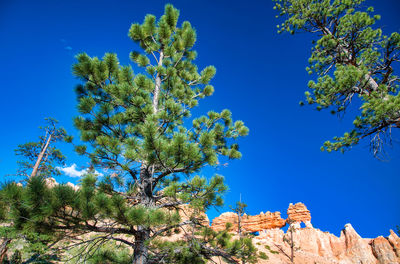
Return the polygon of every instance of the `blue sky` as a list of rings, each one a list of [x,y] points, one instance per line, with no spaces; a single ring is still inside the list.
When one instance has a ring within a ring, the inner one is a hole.
[[[72,134],[78,135],[72,124],[72,118],[77,114],[74,87],[79,81],[71,75],[71,66],[74,62],[74,54],[84,51],[93,56],[102,56],[106,52],[116,52],[123,64],[129,63],[128,54],[137,47],[126,35],[132,22],[142,22],[145,14],[150,13],[160,16],[166,3],[173,3],[181,12],[180,21],[189,20],[197,30],[198,38],[195,47],[199,54],[197,62],[200,68],[211,64],[217,67],[217,74],[213,82],[216,91],[213,96],[201,102],[195,114],[200,114],[210,110],[232,109],[234,119],[242,119],[250,129],[250,135],[240,141],[243,159],[231,162],[226,168],[204,170],[204,174],[218,173],[225,176],[230,189],[226,196],[226,205],[234,204],[241,193],[251,215],[263,211],[281,211],[284,217],[289,203],[304,202],[311,211],[314,227],[337,234],[349,221],[363,237],[372,237],[388,234],[389,229],[400,224],[399,168],[400,156],[399,131],[394,132],[393,148],[388,148],[390,159],[384,162],[374,159],[370,153],[366,141],[345,154],[320,152],[319,148],[324,141],[344,132],[350,128],[352,112],[340,119],[326,111],[319,112],[308,106],[300,108],[298,102],[303,99],[309,77],[305,70],[311,47],[311,36],[303,33],[295,36],[275,33],[277,21],[271,0],[225,1],[136,1],[91,1],[37,1],[1,0],[0,5],[1,62],[0,69],[2,101],[0,107],[2,126],[0,133],[0,176],[15,173],[17,159],[13,152],[18,144],[33,140],[39,135],[38,126],[43,125],[43,118],[50,116],[56,118]],[[369,1],[365,5],[374,5],[376,13],[381,14],[383,19],[379,22],[386,34],[400,30],[400,2],[396,0]],[[82,170],[87,164],[73,153],[71,146],[61,146],[68,157],[68,165],[76,164],[75,170]],[[79,179],[62,176],[58,181],[70,181],[75,182]],[[212,219],[219,213],[213,210],[208,213]],[[219,211],[227,211],[227,206]]]

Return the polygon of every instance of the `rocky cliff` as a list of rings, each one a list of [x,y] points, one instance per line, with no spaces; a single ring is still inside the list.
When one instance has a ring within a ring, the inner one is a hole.
[[[265,252],[269,258],[268,260],[260,260],[259,263],[272,263],[277,264],[290,263],[289,258],[291,251],[288,241],[290,240],[290,231],[284,232],[281,228],[287,224],[291,226],[293,241],[295,246],[294,253],[294,263],[299,264],[389,264],[400,263],[400,239],[391,229],[388,237],[380,236],[374,239],[362,238],[350,224],[346,224],[339,237],[313,227],[311,223],[311,214],[304,204],[299,203],[295,204],[290,204],[287,213],[288,216],[286,220],[281,218],[280,212],[268,212],[253,216],[245,215],[242,218],[242,229],[248,232],[258,232],[254,238],[254,243],[260,251]],[[231,231],[236,233],[238,220],[236,213],[228,212],[214,219],[211,226],[215,231],[222,230],[227,222],[233,223]],[[305,224],[305,228],[301,228],[300,222]]]

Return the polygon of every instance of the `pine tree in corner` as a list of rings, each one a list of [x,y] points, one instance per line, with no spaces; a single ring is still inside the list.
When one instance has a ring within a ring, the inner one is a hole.
[[[400,34],[395,32],[387,36],[382,34],[382,29],[376,26],[376,22],[380,19],[380,15],[373,15],[373,7],[363,8],[364,0],[272,0],[276,3],[274,7],[285,20],[278,27],[279,32],[287,31],[293,34],[300,32],[311,32],[315,38],[314,45],[307,69],[316,79],[307,83],[312,92],[306,91],[306,97],[307,103],[317,105],[317,110],[330,109],[333,114],[344,114],[350,106],[355,107],[356,116],[353,122],[353,129],[339,137],[334,137],[333,141],[326,141],[320,149],[330,151],[344,151],[357,144],[365,138],[369,138],[370,149],[375,157],[382,157],[385,153],[384,146],[391,143],[392,130],[400,127],[400,99],[399,78],[394,73],[400,58]]]

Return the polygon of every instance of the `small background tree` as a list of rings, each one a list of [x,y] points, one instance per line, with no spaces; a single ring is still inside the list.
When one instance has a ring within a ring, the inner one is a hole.
[[[242,237],[242,218],[245,213],[245,209],[247,206],[247,204],[243,203],[241,200],[241,195],[240,193],[240,198],[238,202],[236,202],[236,206],[234,207],[230,207],[232,211],[236,213],[238,216],[238,231],[239,237]]]
[[[32,229],[19,230],[21,223],[27,221],[27,212],[37,209],[36,207],[30,208],[32,201],[25,204],[21,204],[22,193],[20,192],[21,186],[18,186],[14,183],[3,185],[0,191],[0,219],[10,222],[11,226],[5,225],[0,227],[0,236],[3,240],[0,250],[0,264],[5,259],[10,247],[20,244],[24,244],[23,252],[33,260],[45,252],[46,244],[50,241],[48,236],[45,233],[41,234]],[[55,177],[61,174],[56,166],[63,166],[65,162],[65,157],[57,147],[56,143],[63,141],[69,141],[70,137],[66,133],[64,129],[58,126],[58,121],[52,118],[45,118],[47,125],[40,128],[43,132],[38,141],[25,143],[18,146],[14,153],[23,158],[17,162],[19,166],[16,176],[23,177],[24,181],[28,183],[31,178],[40,178]],[[11,263],[20,263],[22,259],[21,251],[15,248],[11,258]],[[39,196],[45,194],[39,192],[43,189],[36,189],[37,196],[31,198],[40,200]],[[32,190],[26,193],[30,194]]]
[[[61,175],[60,171],[56,167],[65,165],[65,157],[55,145],[55,143],[71,139],[67,135],[65,129],[57,126],[58,121],[52,118],[45,118],[47,125],[39,128],[43,131],[43,135],[39,136],[39,141],[25,143],[18,146],[15,151],[16,155],[21,157],[22,159],[18,161],[19,168],[16,176],[22,176],[26,178],[32,177],[39,175],[46,177],[53,176],[57,176]]]
[[[295,252],[300,249],[296,244],[294,240],[294,235],[293,235],[296,231],[296,226],[292,224],[296,223],[294,221],[289,219],[287,222],[289,225],[288,229],[286,233],[283,237],[283,241],[289,248],[289,252],[288,252],[284,249],[282,245],[274,244],[278,248],[278,252],[284,255],[288,259],[291,264],[295,263],[294,258],[295,260]]]

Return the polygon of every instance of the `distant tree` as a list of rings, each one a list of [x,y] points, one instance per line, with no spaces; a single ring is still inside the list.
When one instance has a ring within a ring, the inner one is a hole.
[[[196,32],[188,21],[177,27],[179,11],[171,5],[166,5],[164,14],[158,21],[154,15],[147,15],[142,24],[133,24],[129,31],[130,38],[142,48],[143,52],[132,52],[130,57],[143,72],[135,75],[130,66],[121,66],[115,54],[108,53],[101,59],[83,54],[77,55],[77,62],[73,67],[73,73],[84,82],[76,88],[81,116],[74,120],[84,144],[75,146],[77,152],[90,158],[94,167],[104,169],[106,176],[101,179],[90,173],[83,177],[78,191],[64,184],[50,189],[41,177],[31,177],[25,187],[9,185],[13,192],[7,192],[6,199],[15,196],[8,211],[16,229],[34,231],[40,234],[53,235],[54,239],[68,237],[71,241],[71,246],[84,246],[78,256],[82,262],[98,255],[97,247],[112,241],[125,245],[133,252],[131,262],[136,264],[153,263],[204,263],[215,256],[219,256],[231,263],[238,263],[242,257],[254,259],[256,250],[249,239],[231,240],[230,236],[220,232],[214,232],[204,224],[202,213],[212,206],[223,204],[222,195],[226,189],[222,176],[216,175],[208,180],[195,174],[206,166],[218,166],[220,156],[238,160],[241,156],[236,139],[249,133],[242,121],[233,122],[229,109],[218,112],[211,111],[198,118],[191,118],[191,109],[197,105],[200,99],[211,95],[214,89],[209,83],[215,73],[214,66],[208,66],[200,72],[193,62],[197,54],[192,48],[196,40]],[[183,239],[174,241],[167,241],[160,239],[176,230],[184,233]],[[186,207],[187,220],[181,220],[182,205]],[[109,259],[118,257],[108,253]]]
[[[44,131],[37,142],[30,142],[19,145],[15,151],[18,156],[23,157],[18,162],[19,167],[17,172],[17,176],[22,176],[27,180],[33,177],[48,177],[61,175],[57,167],[65,164],[65,158],[61,151],[56,147],[56,143],[62,141],[69,141],[70,137],[66,133],[64,129],[57,126],[58,121],[52,118],[45,118],[47,125],[39,128]],[[46,243],[44,239],[38,240],[37,238],[41,235],[28,230],[31,234],[27,236],[23,233],[8,226],[2,226],[0,229],[0,237],[3,241],[0,247],[0,264],[4,259],[11,243],[16,240],[23,239],[30,244],[23,249],[34,254],[38,252],[38,245],[45,247]],[[4,185],[0,193],[0,219],[5,220],[14,221],[12,216],[16,211],[7,212],[9,207],[15,202],[16,197],[14,192],[17,187],[13,182],[11,185]],[[16,260],[21,258],[20,251],[15,251],[10,263],[20,263]],[[20,212],[14,217],[25,217]],[[22,209],[21,205],[17,206]],[[31,205],[28,202],[27,206]]]
[[[274,244],[277,248],[279,253],[283,254],[289,260],[291,264],[294,264],[295,254],[296,251],[300,249],[295,243],[293,234],[295,233],[296,229],[294,225],[292,224],[294,223],[292,220],[288,221],[289,227],[286,233],[283,237],[283,241],[289,248],[289,252],[285,251],[285,250],[282,245]]]
[[[358,114],[355,118],[353,124],[353,129],[340,137],[334,137],[333,141],[326,141],[320,149],[330,151],[337,150],[344,151],[359,143],[364,138],[370,137],[370,148],[374,156],[384,154],[383,146],[387,142],[391,142],[391,130],[400,127],[400,110],[399,77],[394,74],[395,64],[399,62],[400,34],[395,32],[388,36],[382,35],[382,29],[376,26],[376,21],[380,19],[380,15],[372,15],[373,7],[364,9],[362,5],[365,0],[272,0],[276,3],[274,8],[279,11],[279,15],[285,19],[282,24],[278,26],[280,32],[288,31],[293,34],[304,31],[312,33],[315,38],[307,72],[314,75],[316,80],[311,80],[308,85],[312,92],[306,92],[307,104],[317,104],[317,110],[330,108],[333,113],[343,114],[351,104]]]
[[[247,206],[248,205],[244,203],[241,201],[241,197],[240,195],[240,200],[237,202],[235,207],[231,207],[231,210],[237,214],[238,218],[238,233],[241,238],[242,235],[242,218],[245,213],[245,209]]]
[[[58,120],[50,118],[46,118],[47,125],[39,128],[44,131],[43,132],[38,141],[25,143],[17,146],[19,147],[15,151],[18,156],[22,157],[22,160],[18,161],[19,167],[17,175],[27,177],[33,177],[37,175],[41,175],[45,177],[52,176],[57,176],[61,174],[57,167],[57,166],[64,165],[65,161],[65,157],[55,145],[58,142],[68,140],[70,139],[63,128],[57,127]]]

